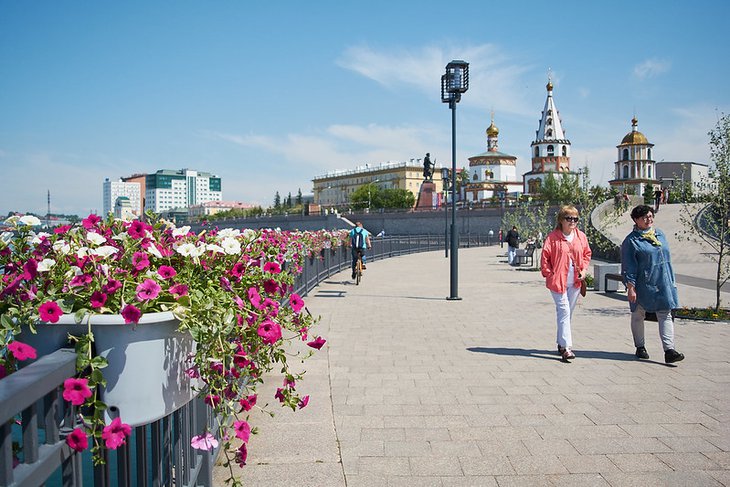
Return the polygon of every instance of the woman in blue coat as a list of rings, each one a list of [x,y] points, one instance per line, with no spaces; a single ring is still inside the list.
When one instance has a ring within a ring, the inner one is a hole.
[[[679,307],[676,283],[671,263],[669,245],[663,232],[653,227],[654,211],[650,206],[640,205],[632,210],[631,217],[635,224],[633,231],[624,239],[621,248],[622,272],[627,289],[631,312],[631,326],[637,357],[641,359],[648,359],[649,355],[645,347],[644,321],[646,312],[656,312],[666,363],[669,364],[683,360],[685,355],[675,350],[673,321],[671,311]]]

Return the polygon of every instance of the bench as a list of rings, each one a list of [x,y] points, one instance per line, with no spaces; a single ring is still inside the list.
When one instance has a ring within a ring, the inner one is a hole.
[[[620,283],[624,284],[623,274],[608,273],[604,275],[604,289],[606,293],[611,292],[617,292],[614,290],[609,290],[608,286],[608,282],[609,280],[622,282]],[[624,286],[625,288],[625,283]]]
[[[534,253],[536,246],[533,244],[528,244],[525,249],[517,249],[515,256],[517,265],[527,264],[529,259],[530,266],[534,266]]]

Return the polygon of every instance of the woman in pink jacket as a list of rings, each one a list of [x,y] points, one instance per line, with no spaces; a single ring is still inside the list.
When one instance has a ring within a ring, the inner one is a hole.
[[[557,216],[556,227],[546,238],[543,246],[541,258],[541,271],[546,280],[546,287],[550,290],[556,306],[557,318],[557,344],[558,352],[565,361],[575,358],[572,348],[571,322],[572,314],[580,292],[581,282],[585,277],[592,254],[585,234],[576,227],[579,220],[578,210],[573,206],[568,205],[560,208]]]

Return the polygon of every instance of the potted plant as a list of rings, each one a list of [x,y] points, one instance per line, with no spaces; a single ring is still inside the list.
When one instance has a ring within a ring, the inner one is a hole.
[[[314,250],[301,234],[276,230],[207,229],[197,234],[161,220],[129,222],[90,215],[77,226],[61,226],[48,233],[33,230],[41,222],[34,216],[12,217],[5,222],[15,230],[0,235],[0,378],[11,373],[24,361],[31,360],[70,341],[78,353],[77,374],[64,382],[63,397],[84,412],[78,426],[65,440],[76,451],[86,450],[90,437],[95,461],[101,461],[102,448],[114,449],[125,443],[132,426],[158,418],[188,400],[191,394],[201,394],[220,421],[220,431],[199,431],[191,446],[209,450],[218,437],[222,440],[227,464],[245,464],[250,430],[246,414],[257,402],[256,388],[264,373],[280,365],[286,385],[278,390],[275,398],[292,409],[305,407],[309,398],[298,394],[295,387],[302,375],[289,372],[285,347],[287,340],[304,339],[312,349],[320,349],[326,340],[308,335],[316,320],[305,310],[302,298],[291,292],[295,276],[301,271],[303,258]],[[165,403],[157,409],[145,404],[134,413],[125,386],[124,370],[133,363],[147,371],[162,369],[160,379],[147,378]],[[238,448],[232,447],[235,438],[243,441]]]

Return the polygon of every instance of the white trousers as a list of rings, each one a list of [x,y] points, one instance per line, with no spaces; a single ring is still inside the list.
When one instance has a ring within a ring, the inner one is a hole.
[[[568,287],[565,292],[559,293],[551,291],[556,307],[557,321],[557,336],[556,341],[558,346],[565,348],[572,348],[572,339],[571,324],[573,312],[581,289],[572,286],[574,279],[574,273],[572,265],[568,275]]]
[[[517,248],[508,245],[508,255],[507,253],[508,259],[508,264],[512,265],[515,263],[515,259],[516,253]]]
[[[670,310],[656,311],[658,321],[659,333],[662,343],[664,352],[674,348],[674,334],[673,321]],[[645,318],[645,311],[637,301],[635,310],[631,314],[631,328],[634,341],[636,347],[645,347],[645,328],[644,324]]]

